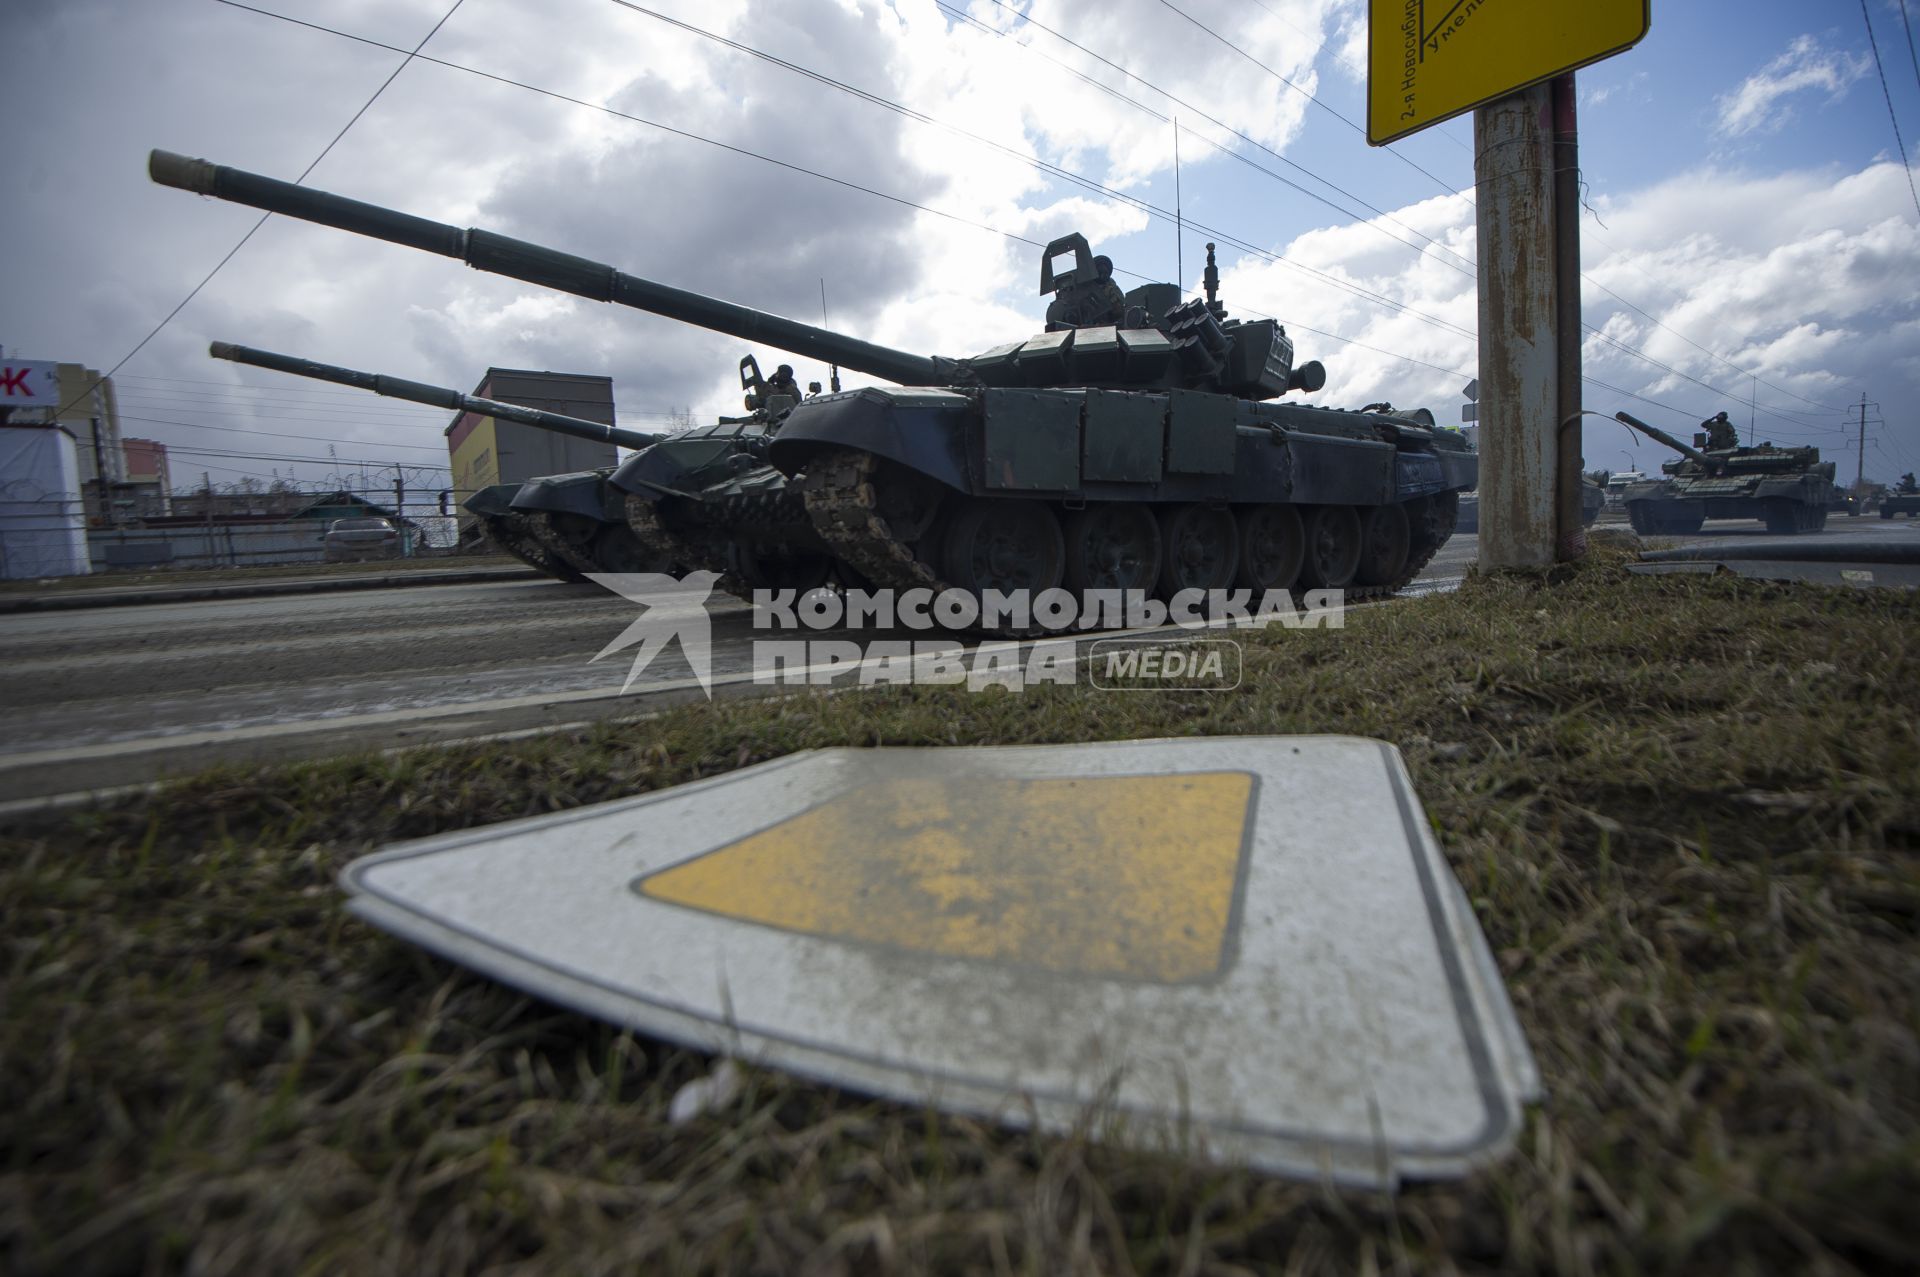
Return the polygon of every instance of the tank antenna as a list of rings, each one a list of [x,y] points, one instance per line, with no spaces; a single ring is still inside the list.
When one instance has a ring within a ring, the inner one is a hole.
[[[1173,118],[1173,131],[1176,189],[1176,283],[1183,283],[1183,257],[1182,250],[1183,218],[1181,210],[1179,140],[1179,126],[1177,117]]]
[[[841,387],[837,362],[830,362],[830,388],[832,393],[840,393]],[[827,310],[826,297],[824,285],[824,277],[819,278],[822,312],[822,328],[830,327]]]
[[[1203,279],[1208,304],[1211,309],[1217,302],[1217,293],[1219,282],[1219,276],[1215,261],[1215,244],[1210,242],[1206,245],[1207,259]]]

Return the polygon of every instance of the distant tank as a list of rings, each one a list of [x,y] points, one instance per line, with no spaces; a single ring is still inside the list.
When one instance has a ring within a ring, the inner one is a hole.
[[[576,582],[593,572],[667,572],[678,566],[665,549],[643,543],[624,519],[624,494],[609,487],[610,469],[536,478],[520,484],[497,484],[474,493],[462,506],[482,523],[490,538],[510,555],[557,579]],[[660,436],[619,429],[584,419],[465,394],[455,390],[218,341],[209,348],[213,357],[299,376],[351,386],[385,396],[494,417],[595,441],[641,450],[659,442]]]
[[[901,383],[808,398],[762,430],[725,424],[644,449],[613,474],[637,534],[694,566],[779,567],[789,579],[838,564],[872,586],[955,590],[978,601],[989,591],[1226,589],[1347,588],[1350,597],[1391,592],[1412,578],[1454,530],[1459,492],[1475,487],[1478,461],[1459,437],[1410,415],[1270,403],[1288,390],[1318,391],[1325,379],[1318,362],[1295,366],[1293,345],[1277,321],[1228,319],[1209,250],[1205,299],[1182,300],[1177,285],[1149,284],[1123,294],[1079,234],[1053,240],[1041,256],[1040,295],[1051,297],[1044,333],[963,360],[911,354],[624,274],[609,266],[480,230],[444,225],[228,167],[154,151],[149,170],[158,182],[458,258],[478,268],[598,300],[617,302]]]
[[[1769,443],[1756,447],[1731,446],[1706,449],[1707,437],[1699,434],[1693,447],[1623,411],[1615,418],[1683,455],[1660,467],[1669,480],[1637,484],[1627,490],[1624,499],[1634,531],[1644,534],[1685,534],[1699,531],[1705,519],[1758,518],[1774,535],[1812,532],[1824,526],[1834,485],[1834,463],[1821,461],[1817,447],[1778,448]]]
[[[1920,517],[1920,485],[1914,473],[1910,472],[1903,475],[1898,485],[1886,492],[1878,509],[1882,519],[1890,519],[1898,515]]]

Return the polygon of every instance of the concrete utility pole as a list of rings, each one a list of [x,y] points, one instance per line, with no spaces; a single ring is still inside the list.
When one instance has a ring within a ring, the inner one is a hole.
[[[1560,562],[1583,558],[1588,549],[1582,513],[1583,458],[1581,351],[1581,296],[1577,127],[1574,72],[1566,72],[1549,82],[1553,115],[1553,208],[1556,384],[1555,447],[1557,455],[1555,507],[1556,557]]]
[[[104,452],[100,436],[102,422],[99,416],[90,417],[90,434],[95,466],[94,493],[98,509],[96,515],[104,524],[104,517],[109,507]]]
[[[1859,404],[1860,414],[1858,438],[1856,480],[1854,487],[1856,493],[1863,491],[1864,453],[1864,436],[1868,403],[1863,392],[1861,403]]]
[[[1544,82],[1479,107],[1474,111],[1475,175],[1477,191],[1480,467],[1480,564],[1489,569],[1547,565],[1556,555],[1556,481],[1559,470],[1558,427],[1560,416],[1555,284],[1553,93]]]

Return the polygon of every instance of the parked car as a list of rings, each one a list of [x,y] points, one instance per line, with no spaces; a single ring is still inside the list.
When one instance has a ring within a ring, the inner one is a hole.
[[[399,558],[402,551],[402,539],[399,531],[389,519],[375,517],[357,517],[332,520],[323,537],[323,559],[328,562]]]

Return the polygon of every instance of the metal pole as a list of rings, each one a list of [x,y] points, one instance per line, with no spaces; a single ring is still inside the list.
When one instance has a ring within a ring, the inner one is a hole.
[[[1864,434],[1866,419],[1867,401],[1863,393],[1860,405],[1860,416],[1857,454],[1857,465],[1855,489],[1856,493],[1862,490],[1864,465]]]
[[[96,516],[104,521],[104,516],[109,506],[109,500],[106,494],[106,478],[104,452],[100,436],[102,422],[99,416],[89,418],[91,444],[95,463],[94,494],[98,509]],[[85,505],[83,496],[83,510]]]
[[[1184,288],[1183,262],[1183,216],[1181,206],[1181,182],[1179,148],[1179,123],[1176,115],[1173,119],[1173,141],[1176,187],[1176,269],[1175,282]]]
[[[1555,561],[1558,396],[1556,372],[1553,201],[1552,105],[1550,88],[1542,83],[1475,109],[1474,121],[1477,206],[1480,417],[1480,564],[1489,569],[1544,565]]]
[[[1583,458],[1581,355],[1581,313],[1578,163],[1575,76],[1571,71],[1552,80],[1554,175],[1553,191],[1554,283],[1557,403],[1556,556],[1559,561],[1577,560],[1587,553],[1587,542],[1582,514]]]

